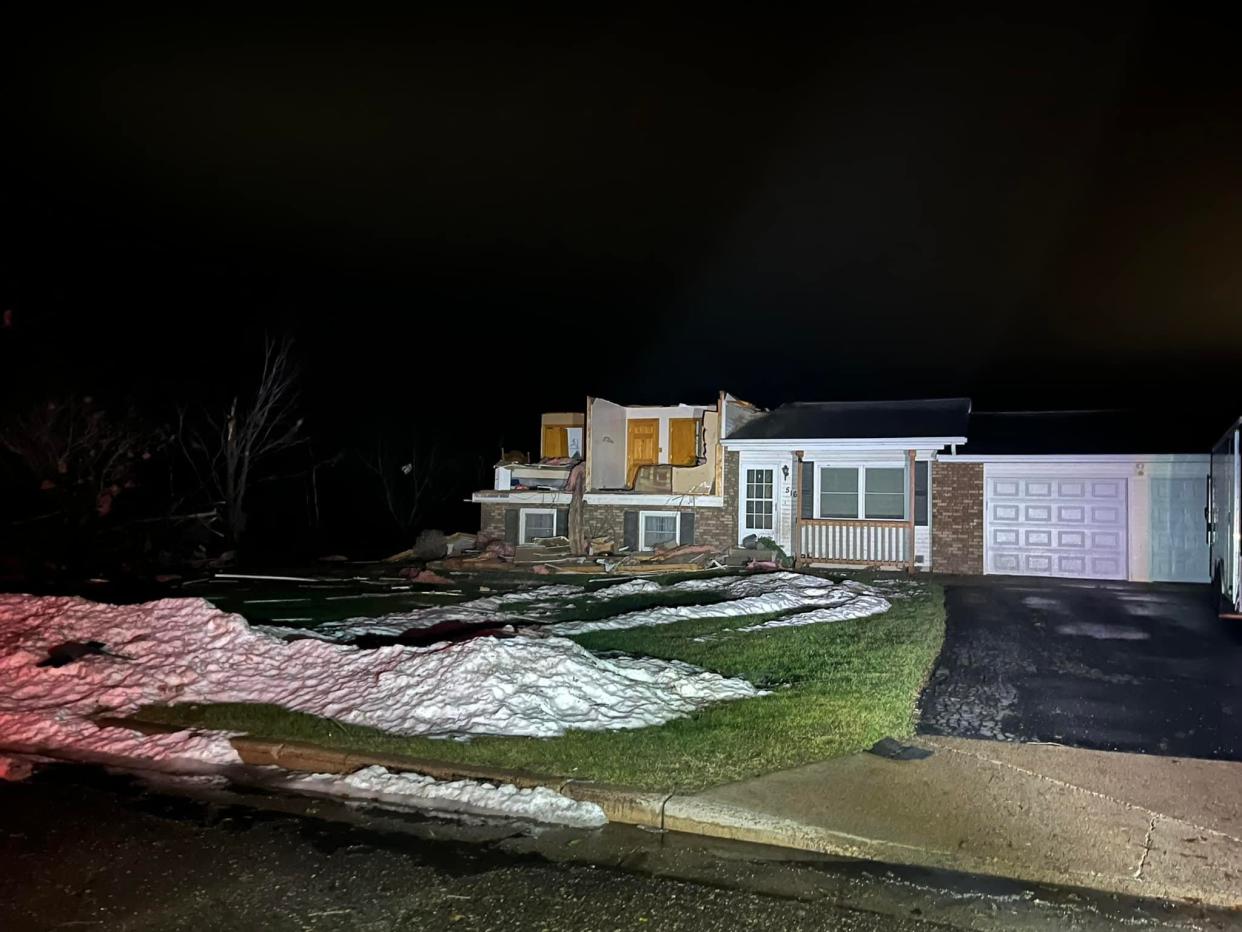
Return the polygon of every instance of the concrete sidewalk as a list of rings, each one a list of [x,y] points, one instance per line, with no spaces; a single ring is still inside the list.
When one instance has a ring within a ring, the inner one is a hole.
[[[869,753],[828,761],[686,796],[670,796],[663,808],[663,827],[898,863],[996,875],[1028,881],[1078,885],[1138,895],[1176,898],[1235,908],[1242,904],[1242,764],[1073,749],[1064,747],[949,738],[920,738],[913,742],[935,753],[922,761],[893,761]]]

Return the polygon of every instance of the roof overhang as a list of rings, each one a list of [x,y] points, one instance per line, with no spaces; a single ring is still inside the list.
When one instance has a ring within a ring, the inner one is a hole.
[[[1018,454],[962,454],[942,455],[941,460],[958,463],[1026,463],[1049,465],[1061,463],[1076,464],[1144,463],[1159,464],[1186,463],[1207,463],[1210,458],[1209,454],[1203,453],[1171,454],[1040,454],[1036,455]]]
[[[846,452],[885,450],[929,449],[937,450],[947,446],[966,444],[966,437],[912,437],[890,438],[816,438],[736,439],[726,438],[721,441],[725,449],[754,452],[765,451],[770,452],[804,450],[809,449]]]

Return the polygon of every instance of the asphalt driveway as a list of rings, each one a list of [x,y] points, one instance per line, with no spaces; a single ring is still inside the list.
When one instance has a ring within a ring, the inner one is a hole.
[[[1023,579],[948,583],[946,587],[947,634],[944,648],[922,699],[921,733],[1017,741],[1044,741],[1097,749],[1242,761],[1242,625],[1217,620],[1202,587],[1131,584],[1087,584]]]

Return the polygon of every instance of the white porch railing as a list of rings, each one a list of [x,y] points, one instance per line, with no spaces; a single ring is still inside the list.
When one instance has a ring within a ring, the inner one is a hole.
[[[853,563],[869,565],[907,565],[910,559],[911,535],[909,521],[899,520],[802,519],[799,523],[799,558],[834,563]]]

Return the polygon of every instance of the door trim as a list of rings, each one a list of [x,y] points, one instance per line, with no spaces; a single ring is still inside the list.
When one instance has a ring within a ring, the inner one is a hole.
[[[783,476],[781,470],[782,466],[788,466],[793,477],[795,466],[791,455],[790,457],[739,458],[737,481],[737,506],[735,514],[736,528],[735,539],[739,545],[745,536],[746,484],[746,474],[748,469],[771,469],[773,473],[773,500],[774,526],[769,534],[761,536],[770,536],[789,554],[793,554],[792,529],[787,522],[782,519],[786,500],[786,486],[790,480]]]
[[[633,489],[637,468],[642,465],[658,465],[660,460],[660,418],[635,418],[626,420],[626,486]],[[634,451],[633,437],[635,426],[641,426],[646,429],[653,429],[654,459],[636,462],[633,455]]]

